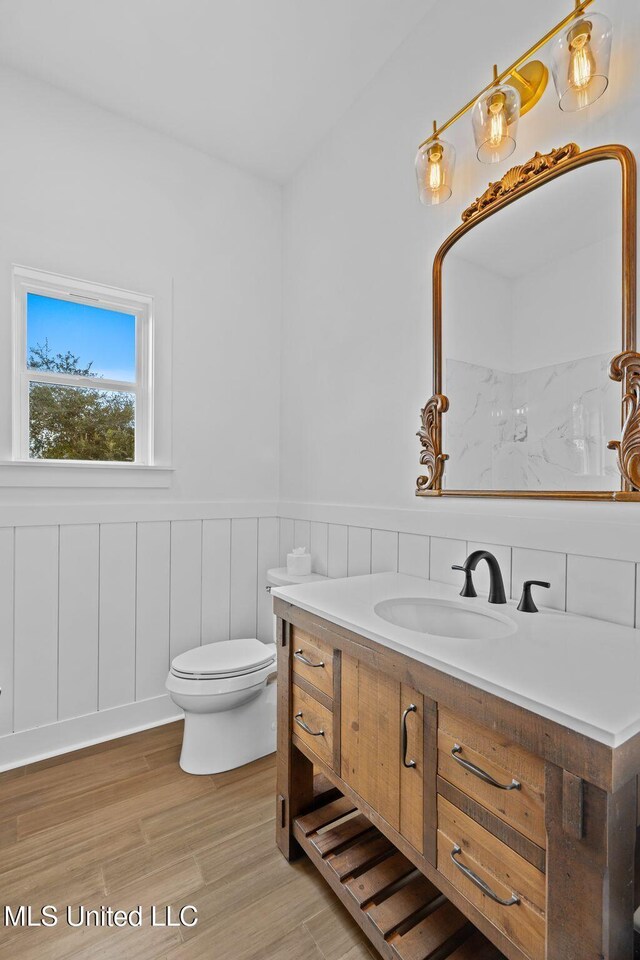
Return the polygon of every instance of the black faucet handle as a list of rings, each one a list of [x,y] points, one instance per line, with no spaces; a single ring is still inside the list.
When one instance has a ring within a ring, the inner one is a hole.
[[[538,608],[533,600],[531,593],[531,587],[536,586],[550,589],[551,585],[549,582],[536,580],[525,580],[523,586],[523,592],[517,609],[521,612],[534,613],[538,612]]]
[[[478,596],[474,586],[472,577],[473,571],[465,566],[453,564],[451,569],[465,573],[465,579],[463,587],[460,593],[460,596],[468,598],[473,598]]]

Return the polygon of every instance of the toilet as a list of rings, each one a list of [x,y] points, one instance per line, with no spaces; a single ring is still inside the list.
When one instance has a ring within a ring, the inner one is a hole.
[[[277,703],[275,621],[274,617],[274,643],[265,644],[255,638],[227,640],[198,646],[174,658],[165,684],[172,701],[184,711],[185,719],[180,765],[186,773],[201,775],[220,773],[243,765],[275,752]],[[287,568],[277,568],[267,572],[267,588],[312,582],[328,578],[317,574],[298,577],[287,575]]]
[[[165,686],[171,698],[184,711],[185,719],[180,765],[185,772],[198,775],[216,774],[240,766],[276,751],[276,649],[274,644],[264,644],[254,638],[222,641],[197,647],[177,656],[172,662]]]

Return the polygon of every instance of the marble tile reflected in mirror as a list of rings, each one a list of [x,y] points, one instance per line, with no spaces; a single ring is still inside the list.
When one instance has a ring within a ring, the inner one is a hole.
[[[442,448],[448,455],[442,483],[443,491],[609,491],[621,486],[615,453],[606,448],[608,441],[620,435],[621,387],[608,377],[610,360],[622,350],[621,322],[623,289],[621,165],[613,159],[581,166],[522,196],[464,232],[448,250],[442,264],[442,393],[449,399],[449,409],[443,417]]]

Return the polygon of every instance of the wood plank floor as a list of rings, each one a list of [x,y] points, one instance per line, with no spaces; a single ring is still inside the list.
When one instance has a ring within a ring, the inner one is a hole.
[[[172,724],[5,773],[0,773],[0,905],[31,905],[36,919],[45,903],[59,907],[60,921],[56,927],[13,928],[0,923],[0,960],[257,960],[368,960],[378,956],[307,859],[288,865],[275,846],[275,764],[273,756],[224,775],[195,777],[184,774],[177,765],[183,725]],[[153,904],[162,911],[194,904],[200,920],[195,928],[140,927],[68,927],[64,913],[68,904],[93,909],[105,906],[129,910],[141,905],[146,920]]]

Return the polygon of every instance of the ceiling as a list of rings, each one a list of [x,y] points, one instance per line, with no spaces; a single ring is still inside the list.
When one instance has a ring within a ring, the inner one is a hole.
[[[436,0],[199,0],[0,0],[0,62],[253,172],[280,181],[286,180],[331,128]]]

